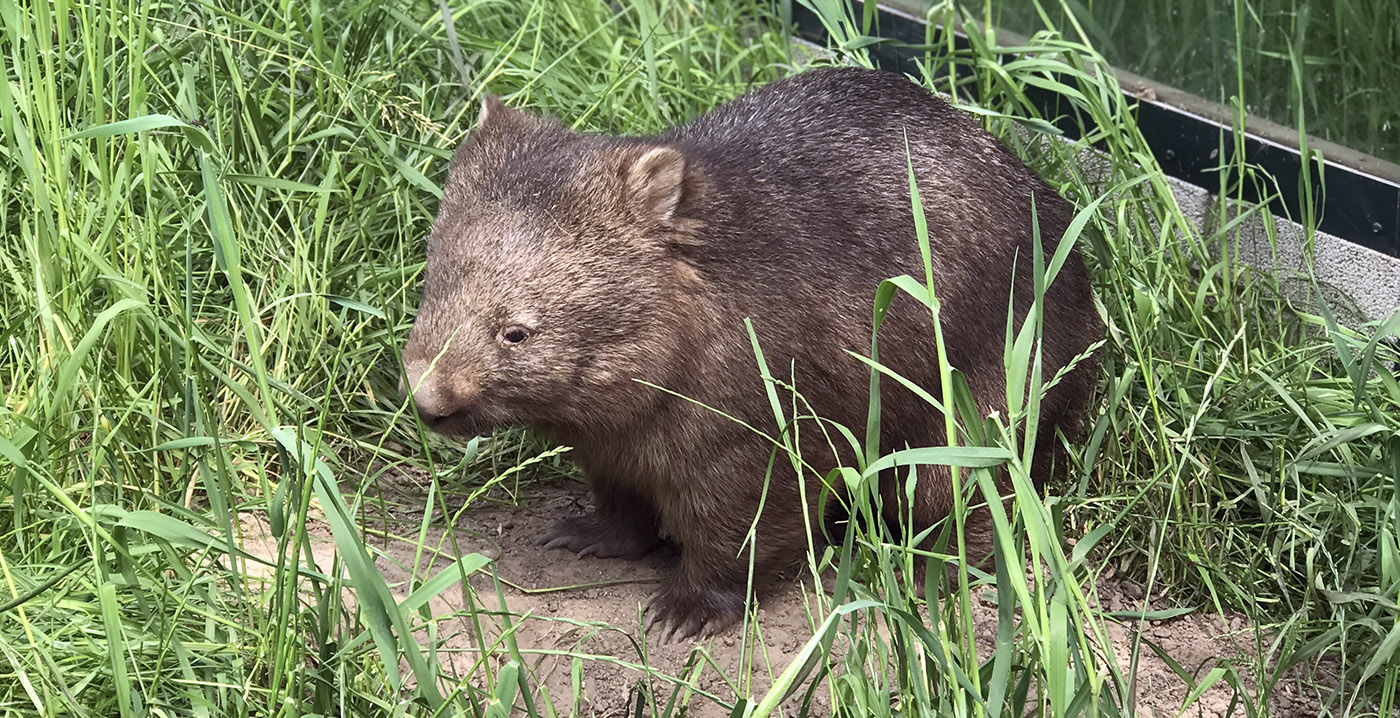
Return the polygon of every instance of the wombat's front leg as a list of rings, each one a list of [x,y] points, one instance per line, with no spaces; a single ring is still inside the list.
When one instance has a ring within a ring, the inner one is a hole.
[[[736,623],[744,610],[746,581],[734,577],[730,566],[722,570],[700,566],[701,559],[692,558],[690,548],[682,548],[682,563],[652,596],[647,607],[646,632],[663,641],[678,638],[706,637],[723,631]],[[738,562],[736,558],[730,557],[729,562]]]
[[[741,618],[744,612],[751,549],[755,590],[761,590],[776,573],[795,563],[803,554],[802,546],[806,535],[795,489],[789,496],[775,486],[764,499],[761,486],[721,481],[694,481],[685,485],[691,490],[662,504],[664,521],[681,545],[681,563],[651,598],[648,611],[647,632],[663,640],[713,635],[726,630]],[[751,543],[747,541],[750,527],[760,503],[765,504]],[[726,475],[737,476],[741,468]]]
[[[660,543],[656,510],[649,498],[612,482],[595,480],[592,484],[595,506],[594,512],[560,520],[537,542],[547,549],[565,548],[577,553],[579,557],[592,556],[603,558],[616,557],[630,559],[642,558]]]

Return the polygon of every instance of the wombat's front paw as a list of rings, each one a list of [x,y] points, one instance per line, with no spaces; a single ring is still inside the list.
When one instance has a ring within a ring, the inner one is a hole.
[[[538,542],[547,549],[566,548],[577,553],[579,557],[593,556],[603,558],[616,557],[630,559],[640,558],[650,552],[660,541],[659,537],[632,530],[620,523],[601,519],[594,513],[558,521]]]
[[[740,617],[744,608],[744,597],[740,592],[711,589],[694,590],[690,587],[682,587],[673,584],[660,589],[653,595],[647,608],[646,632],[664,643],[673,639],[705,638],[721,632],[733,625]]]

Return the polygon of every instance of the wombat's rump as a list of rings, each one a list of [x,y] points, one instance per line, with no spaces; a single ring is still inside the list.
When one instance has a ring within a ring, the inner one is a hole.
[[[806,534],[797,477],[783,455],[772,462],[766,498],[762,497],[773,445],[701,404],[778,435],[743,320],[751,317],[769,368],[800,391],[813,413],[864,435],[870,370],[846,352],[869,354],[873,292],[882,280],[903,274],[924,277],[911,210],[906,158],[912,161],[931,237],[933,270],[950,362],[964,373],[983,414],[1005,409],[1002,355],[1008,298],[1013,296],[1018,325],[1032,301],[1032,200],[1049,257],[1070,219],[1071,209],[1050,187],[970,119],[916,85],[890,73],[824,68],[771,84],[664,134],[638,138],[580,134],[486,98],[478,125],[456,154],[430,238],[423,301],[403,355],[418,414],[435,430],[469,434],[508,424],[530,424],[569,446],[591,481],[596,510],[560,523],[544,540],[583,554],[636,557],[654,548],[663,529],[681,545],[681,563],[652,599],[651,616],[684,635],[726,628],[742,611],[750,555],[742,545],[763,499],[753,547],[756,578],[769,577],[803,555]],[[1042,351],[1046,378],[1068,364],[1102,334],[1084,265],[1073,252],[1047,293]],[[936,395],[940,383],[930,313],[912,298],[898,297],[879,333],[884,364]],[[944,419],[931,405],[889,380],[882,383],[882,448],[940,444]],[[1035,471],[1040,479],[1048,469],[1057,426],[1072,430],[1092,393],[1096,363],[1080,363],[1044,398]],[[953,502],[946,469],[923,466],[911,508],[919,530],[944,516]],[[834,456],[819,424],[799,422],[803,458],[820,474],[853,456]],[[990,523],[985,509],[968,518],[968,553],[986,553]],[[887,508],[903,503],[890,485],[882,488]],[[808,498],[814,508],[820,480],[807,476]]]

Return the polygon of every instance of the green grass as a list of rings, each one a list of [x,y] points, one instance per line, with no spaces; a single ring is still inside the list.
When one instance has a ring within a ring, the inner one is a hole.
[[[506,706],[545,715],[519,648],[508,641],[462,677],[440,663],[424,601],[464,575],[492,570],[472,553],[446,565],[421,562],[398,605],[360,537],[388,532],[422,549],[424,527],[447,522],[467,499],[500,501],[570,469],[564,458],[516,431],[465,445],[421,432],[397,398],[397,351],[414,313],[426,234],[450,151],[469,128],[483,90],[589,130],[646,133],[679,121],[796,68],[776,15],[764,3],[572,0],[454,2],[449,25],[437,3],[30,3],[0,0],[0,168],[4,230],[0,268],[0,711],[7,715],[503,715]],[[1108,325],[1101,399],[1075,469],[1042,505],[1026,483],[1020,429],[1036,410],[1033,401],[984,439],[1017,479],[1018,513],[1004,519],[1002,552],[1024,552],[1039,570],[994,576],[1004,641],[985,656],[967,638],[968,586],[948,587],[923,606],[896,576],[910,555],[874,521],[863,466],[849,467],[857,529],[810,566],[836,569],[837,592],[815,598],[814,662],[782,675],[778,686],[812,680],[850,715],[890,714],[894,695],[907,713],[1027,715],[1131,715],[1134,680],[1096,659],[1107,619],[1088,607],[1094,577],[1110,569],[1166,591],[1177,606],[1240,609],[1259,622],[1262,659],[1189,679],[1238,686],[1246,715],[1262,715],[1275,680],[1336,679],[1321,695],[1330,715],[1389,714],[1399,679],[1400,388],[1391,372],[1397,324],[1348,328],[1282,300],[1272,283],[1218,253],[1250,220],[1198,231],[1175,204],[1092,50],[1048,30],[1033,37],[1034,57],[978,76],[985,122],[1085,208],[1083,237]],[[1017,88],[1057,70],[1112,160],[1112,177],[1089,178],[1072,163],[1078,147],[1014,131],[1034,115]],[[381,480],[406,475],[426,489],[428,508],[408,528],[367,518],[391,511]],[[264,512],[278,542],[270,566],[238,553],[241,513]],[[334,562],[318,564],[309,552],[311,516],[324,516],[340,549]],[[968,486],[990,477],[966,446],[928,457],[960,464]],[[836,60],[861,62],[859,22],[829,17],[847,41]],[[779,417],[798,415],[798,398],[777,385],[770,396]],[[719,696],[764,715],[778,695]],[[1025,338],[1007,351],[1012,367],[1034,363]],[[985,62],[998,48],[982,43],[957,62]],[[889,288],[931,297],[913,280]],[[505,620],[473,609],[476,624]]]
[[[1087,37],[1108,61],[1119,67],[1212,100],[1227,101],[1242,94],[1252,113],[1289,127],[1295,124],[1299,111],[1306,112],[1310,134],[1396,163],[1400,161],[1400,74],[1400,33],[1400,5],[1388,0],[1236,0],[1232,2],[1166,0],[1132,3],[1079,0],[1067,3]],[[995,16],[1011,30],[1033,30],[1042,27],[1033,0],[1008,0],[996,3]],[[1041,3],[1048,6],[1052,22],[1068,29],[1066,12],[1054,3]]]

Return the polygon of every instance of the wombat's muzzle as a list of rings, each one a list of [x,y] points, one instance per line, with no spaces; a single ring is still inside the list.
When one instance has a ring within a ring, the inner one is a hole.
[[[465,382],[457,380],[440,366],[431,368],[427,362],[411,361],[405,364],[406,374],[400,381],[400,395],[411,393],[413,404],[420,418],[429,428],[443,433],[475,435],[490,428],[475,415],[474,406],[477,392],[465,386]]]

